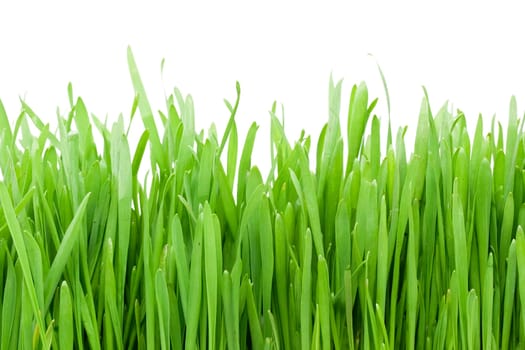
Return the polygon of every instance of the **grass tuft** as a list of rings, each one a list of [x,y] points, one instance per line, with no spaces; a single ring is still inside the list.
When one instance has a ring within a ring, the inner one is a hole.
[[[518,117],[516,99],[511,98],[507,133],[493,120],[490,132],[483,132],[483,120],[480,116],[474,135],[469,135],[463,112],[451,113],[446,105],[433,114],[426,91],[421,105],[413,154],[407,155],[403,127],[392,140],[388,91],[382,74],[389,112],[387,143],[380,138],[381,120],[373,111],[378,99],[371,100],[364,82],[351,88],[345,133],[341,126],[342,82],[329,81],[328,121],[320,132],[315,153],[310,150],[312,139],[304,134],[294,143],[286,138],[284,123],[273,104],[270,114],[272,171],[265,177],[257,166],[254,154],[258,125],[253,123],[245,135],[239,135],[235,120],[242,90],[237,82],[235,103],[225,102],[229,118],[223,136],[212,127],[208,133],[196,132],[193,100],[176,89],[166,100],[166,111],[154,116],[130,48],[127,61],[136,95],[129,120],[122,117],[110,125],[89,114],[82,98],[74,99],[71,85],[67,86],[71,110],[58,118],[58,129],[54,131],[23,101],[20,118],[12,126],[0,101],[0,350],[17,348],[50,349],[304,349],[495,348],[512,349],[525,347],[525,146],[524,119]],[[140,111],[144,128],[138,140],[130,140],[129,132],[135,111]]]

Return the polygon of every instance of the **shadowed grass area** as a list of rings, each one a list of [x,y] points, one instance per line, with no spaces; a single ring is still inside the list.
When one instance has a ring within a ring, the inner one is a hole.
[[[11,125],[0,102],[0,349],[311,349],[437,349],[522,348],[525,344],[525,153],[524,119],[518,118],[515,98],[511,99],[507,132],[493,122],[487,133],[480,116],[474,135],[469,135],[464,114],[452,114],[446,105],[433,114],[426,95],[422,102],[413,152],[407,159],[403,127],[393,140],[389,123],[387,141],[380,138],[381,120],[372,113],[377,100],[370,101],[365,83],[353,87],[349,101],[346,132],[340,126],[341,83],[330,80],[328,122],[320,132],[316,150],[311,150],[311,138],[303,134],[297,142],[288,140],[274,104],[270,113],[272,169],[265,178],[251,159],[258,127],[254,122],[245,136],[238,134],[235,119],[241,91],[238,83],[236,103],[225,102],[231,116],[222,136],[213,127],[206,133],[196,131],[192,99],[176,90],[167,99],[167,110],[159,113],[160,128],[148,102],[131,49],[127,58],[136,95],[130,120],[119,119],[110,126],[91,116],[69,86],[70,113],[58,119],[58,129],[54,132],[24,103],[15,125]],[[129,123],[137,109],[145,127],[138,142],[130,142]],[[147,176],[139,179],[139,169]]]

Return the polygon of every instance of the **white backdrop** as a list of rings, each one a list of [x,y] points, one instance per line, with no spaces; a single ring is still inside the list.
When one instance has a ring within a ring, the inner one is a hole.
[[[67,83],[72,81],[75,94],[83,97],[90,112],[112,121],[122,112],[127,118],[134,96],[128,72],[125,47],[131,45],[151,103],[157,109],[164,109],[164,95],[175,86],[194,97],[198,128],[208,128],[213,121],[222,131],[229,116],[222,99],[235,100],[235,80],[241,82],[242,96],[237,119],[242,137],[252,120],[260,125],[256,162],[265,167],[269,162],[268,135],[269,123],[268,112],[274,99],[284,104],[287,134],[294,141],[303,128],[316,139],[322,125],[327,119],[328,76],[344,80],[342,115],[344,122],[351,85],[366,80],[372,97],[381,98],[375,112],[386,118],[386,100],[376,64],[376,59],[384,71],[390,92],[393,126],[410,125],[406,143],[411,144],[424,84],[428,90],[433,110],[437,110],[446,100],[464,111],[473,125],[479,111],[487,117],[486,126],[494,113],[505,124],[510,96],[517,95],[520,114],[525,104],[525,63],[523,11],[516,6],[452,5],[441,2],[435,5],[421,5],[416,3],[363,5],[296,3],[281,4],[265,1],[252,6],[239,2],[175,5],[157,1],[147,5],[118,2],[106,4],[89,1],[82,5],[48,1],[40,3],[0,4],[0,96],[12,120],[18,115],[20,95],[43,118],[53,124],[57,105],[64,111],[67,106]],[[160,61],[165,58],[164,75],[160,75]],[[133,130],[143,129],[137,118]]]

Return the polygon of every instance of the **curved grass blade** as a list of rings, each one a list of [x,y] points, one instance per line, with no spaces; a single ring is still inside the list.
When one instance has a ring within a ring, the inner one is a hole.
[[[159,165],[161,169],[166,169],[166,161],[160,140],[157,127],[156,127],[153,114],[140,76],[138,70],[131,48],[128,46],[127,55],[128,63],[131,77],[135,91],[138,96],[138,105],[144,124],[150,135],[151,149],[151,156]]]
[[[4,182],[0,182],[0,201],[2,204],[3,211],[18,255],[23,276],[35,318],[40,331],[45,329],[43,317],[43,306],[39,305],[35,287],[33,282],[30,264],[25,245],[22,231],[17,219],[10,197]],[[44,331],[40,332],[41,341],[45,347],[46,345],[46,341]]]
[[[56,288],[59,282],[60,278],[69,259],[71,253],[80,235],[78,231],[80,229],[86,208],[89,200],[90,194],[87,194],[82,201],[73,219],[68,227],[49,270],[45,282],[45,311],[51,302]]]

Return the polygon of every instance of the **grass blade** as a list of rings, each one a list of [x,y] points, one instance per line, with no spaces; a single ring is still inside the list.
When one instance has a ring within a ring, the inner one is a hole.
[[[6,187],[4,183],[0,181],[0,201],[2,204],[3,211],[19,258],[23,276],[35,318],[36,318],[38,328],[41,330],[40,335],[44,347],[46,343],[43,330],[45,329],[42,313],[43,306],[39,305],[34,284],[33,282],[29,260],[26,249],[22,232],[19,224],[10,198]]]
[[[59,318],[58,322],[59,334],[59,341],[60,349],[73,349],[73,319],[72,306],[71,295],[67,283],[64,281],[61,286],[60,291],[60,295]]]
[[[80,229],[88,201],[89,201],[89,193],[81,202],[75,216],[68,227],[55,257],[46,277],[45,286],[45,308],[47,308],[51,302],[54,292],[59,282],[61,276],[67,263],[72,250],[80,235],[79,235],[78,230]]]

